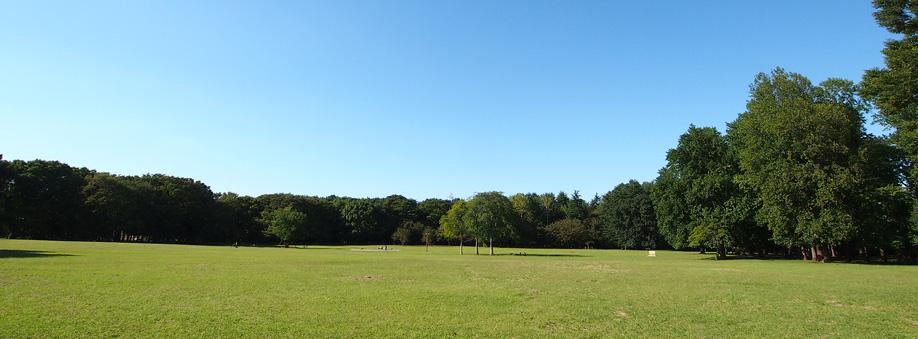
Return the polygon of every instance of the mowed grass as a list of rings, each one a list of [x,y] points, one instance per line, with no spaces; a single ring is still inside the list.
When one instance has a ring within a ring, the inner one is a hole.
[[[352,247],[270,248],[0,240],[0,337],[558,337],[642,336],[647,337],[918,337],[918,266],[802,263],[796,260],[710,260],[709,256],[685,252],[658,251],[654,259],[644,251],[593,250],[498,249],[498,254],[525,251],[528,256],[475,256],[471,247],[460,257],[455,247],[433,247],[427,254],[423,247],[399,247],[397,252],[353,252]]]

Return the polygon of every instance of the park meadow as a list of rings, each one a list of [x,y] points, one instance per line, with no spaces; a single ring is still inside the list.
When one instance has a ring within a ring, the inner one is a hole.
[[[0,337],[530,337],[918,337],[918,266],[844,263],[814,264],[796,260],[719,260],[693,252],[657,251],[656,258],[638,250],[530,249],[498,248],[494,256],[457,253],[456,246],[396,246],[381,252],[374,246],[246,247],[119,243],[0,240]]]

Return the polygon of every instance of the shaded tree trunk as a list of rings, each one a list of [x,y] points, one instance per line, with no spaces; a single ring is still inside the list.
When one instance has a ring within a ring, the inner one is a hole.
[[[476,254],[477,255],[481,254],[479,252],[479,242],[477,237],[475,240],[475,244]]]
[[[494,254],[493,242],[493,238],[489,238],[489,251],[490,251],[489,255],[493,256]]]
[[[463,249],[463,239],[461,236],[459,239],[459,254],[462,255],[464,254]]]

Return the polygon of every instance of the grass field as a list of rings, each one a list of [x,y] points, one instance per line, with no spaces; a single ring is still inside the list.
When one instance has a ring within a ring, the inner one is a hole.
[[[242,248],[145,244],[0,240],[0,337],[216,337],[446,337],[606,337],[610,336],[771,337],[918,337],[918,266],[840,264],[811,264],[793,260],[712,260],[707,256],[683,252],[661,252],[653,259],[643,251],[527,249],[528,256],[492,256],[458,255],[455,247],[434,247],[426,254],[423,247],[400,247],[394,252],[353,251],[351,247],[279,248]],[[498,249],[498,255],[520,250]]]

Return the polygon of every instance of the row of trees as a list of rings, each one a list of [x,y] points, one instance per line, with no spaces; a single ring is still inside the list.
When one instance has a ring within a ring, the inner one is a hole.
[[[913,165],[918,153],[918,23],[915,16],[918,4],[908,0],[874,0],[876,21],[892,32],[902,34],[902,39],[888,41],[883,52],[886,57],[886,68],[868,70],[860,84],[841,79],[829,79],[815,86],[805,76],[778,68],[769,74],[759,74],[752,85],[746,111],[729,124],[725,136],[713,128],[692,127],[680,137],[678,146],[667,153],[668,164],[660,172],[654,193],[661,234],[674,248],[693,247],[715,248],[722,257],[729,251],[763,254],[776,248],[799,249],[801,257],[819,261],[829,257],[897,254],[901,257],[913,257],[918,237],[918,194],[918,170]],[[877,121],[894,130],[888,138],[865,133],[865,116],[875,107]]]
[[[118,176],[50,161],[0,161],[0,231],[12,237],[43,239],[144,241],[190,243],[386,243],[393,241],[404,244],[448,242],[461,245],[467,242],[485,243],[493,250],[493,241],[512,246],[713,249],[721,258],[729,253],[752,255],[778,254],[799,256],[817,261],[833,257],[914,257],[918,236],[918,171],[913,165],[918,156],[918,25],[915,15],[917,5],[908,0],[875,0],[877,22],[902,37],[885,44],[886,67],[866,71],[862,83],[833,78],[816,85],[802,75],[780,69],[755,76],[746,110],[721,133],[715,128],[690,126],[666,156],[667,164],[652,183],[630,181],[586,202],[578,193],[516,194],[508,197],[499,192],[486,192],[464,199],[429,199],[419,202],[396,194],[385,198],[312,197],[287,194],[271,194],[254,197],[212,192],[206,185],[196,180],[162,175]],[[871,135],[864,130],[865,116],[873,110],[877,121],[893,129],[888,137]]]
[[[632,182],[620,186],[605,196],[587,202],[577,193],[518,194],[508,197],[496,192],[481,193],[466,201],[459,199],[428,199],[420,202],[398,195],[383,198],[315,197],[287,194],[270,194],[252,197],[228,193],[214,193],[201,181],[164,175],[123,176],[74,167],[55,161],[5,161],[0,158],[0,232],[7,237],[38,239],[110,241],[137,241],[206,244],[245,243],[282,243],[366,244],[377,243],[425,244],[479,240],[517,246],[572,247],[654,247],[663,245],[656,233],[648,184]]]

